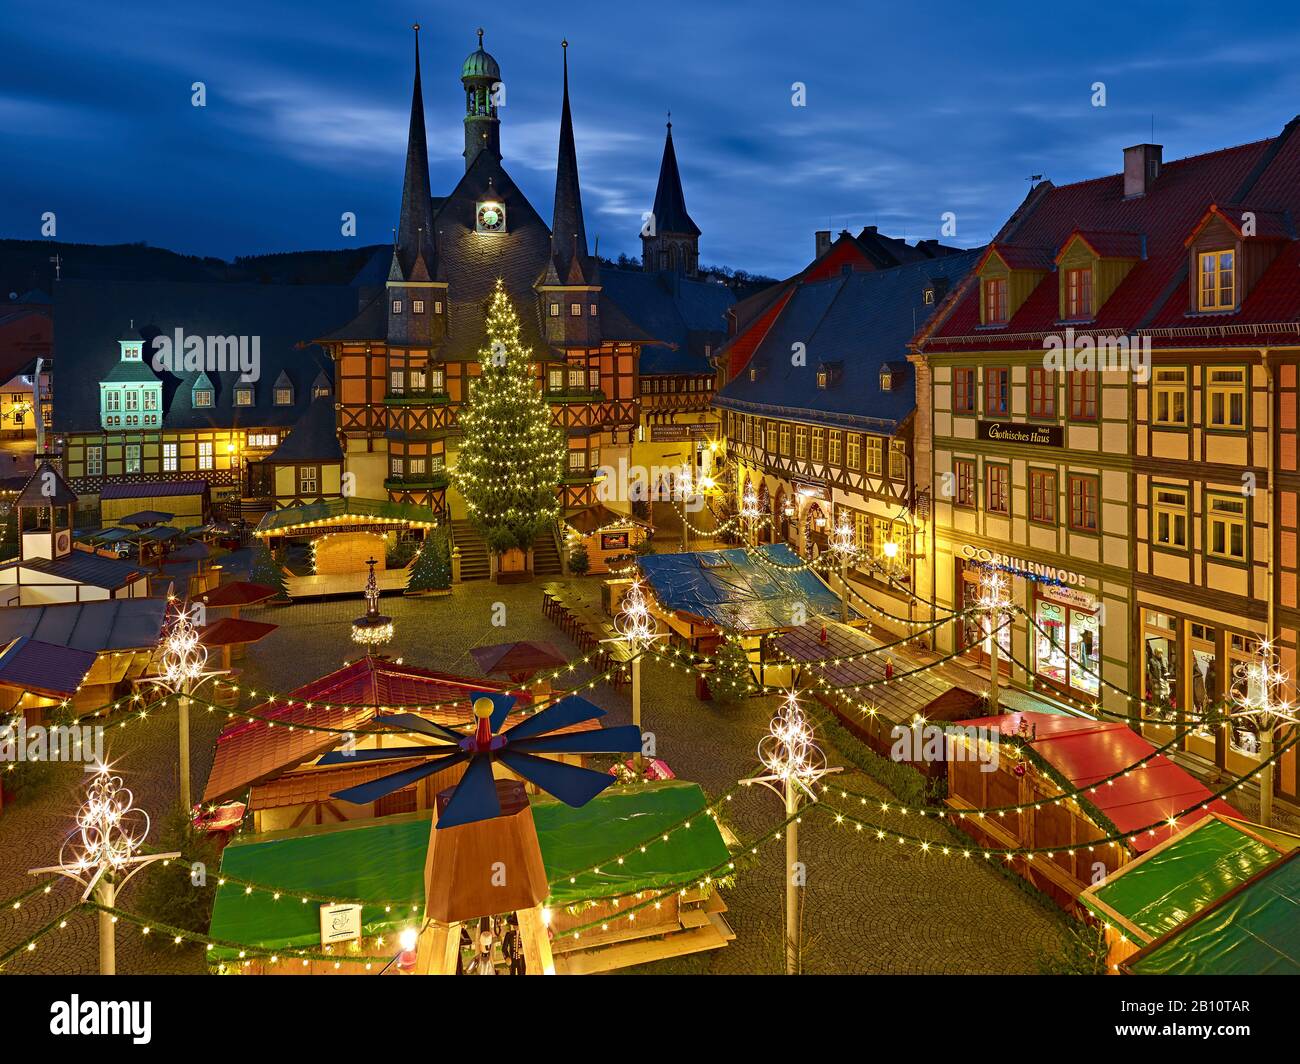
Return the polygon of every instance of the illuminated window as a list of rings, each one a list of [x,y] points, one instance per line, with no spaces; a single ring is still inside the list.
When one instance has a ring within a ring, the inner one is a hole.
[[[1066,287],[1066,316],[1070,319],[1078,319],[1091,317],[1093,312],[1092,285],[1092,268],[1081,268],[1065,270],[1064,283]]]
[[[1188,526],[1189,492],[1185,489],[1158,486],[1153,489],[1153,535],[1155,543],[1162,546],[1185,551],[1188,546],[1187,530]]]
[[[125,474],[139,474],[141,471],[141,447],[137,444],[130,444],[125,447]]]
[[[1237,430],[1246,428],[1246,406],[1247,392],[1245,368],[1221,368],[1211,367],[1208,372],[1207,399],[1207,424],[1209,428]]]
[[[976,408],[976,372],[974,368],[959,368],[954,369],[953,402],[955,412],[964,413],[974,412]]]
[[[801,425],[796,427],[795,438],[795,457],[798,459],[806,459],[808,452],[808,428]]]
[[[86,453],[86,472],[88,476],[96,477],[102,475],[103,471],[103,447],[99,445],[87,446]]]
[[[1207,532],[1206,543],[1208,552],[1212,557],[1243,562],[1246,558],[1246,498],[1239,496],[1207,495]]]
[[[1098,507],[1099,485],[1097,478],[1088,476],[1076,475],[1069,477],[1070,513],[1070,526],[1073,530],[1094,532],[1098,530]]]
[[[955,479],[955,505],[966,508],[975,508],[975,501],[976,469],[974,460],[955,459],[953,463],[953,471]]]
[[[827,460],[830,465],[837,466],[841,464],[842,446],[842,432],[837,430],[831,430],[828,436],[828,447]]]
[[[814,428],[812,431],[812,445],[811,460],[816,463],[822,463],[825,458],[825,430],[821,428]]]
[[[989,416],[1007,416],[1009,408],[1009,385],[1010,371],[1005,368],[987,368],[985,372],[984,407],[985,414]]]
[[[1153,380],[1152,421],[1156,426],[1183,427],[1187,426],[1187,369],[1156,369]]]
[[[883,437],[868,435],[866,439],[865,470],[867,474],[879,476],[883,474]]]
[[[1055,404],[1056,394],[1056,382],[1054,373],[1043,367],[1031,367],[1028,375],[1029,391],[1029,416],[1035,418],[1054,418],[1056,414]]]
[[[299,467],[299,495],[313,495],[318,492],[319,476],[319,468],[315,466]]]
[[[254,397],[252,385],[242,385],[237,387],[234,392],[234,397],[235,405],[241,407],[252,406]]]
[[[1068,375],[1069,407],[1069,417],[1073,420],[1093,421],[1097,419],[1097,405],[1098,379],[1095,371],[1087,370],[1075,370]]]
[[[850,469],[856,470],[861,467],[861,459],[862,437],[859,433],[849,433],[847,440],[847,464]]]
[[[425,304],[423,300],[412,300],[412,309],[414,314],[423,314],[425,311]]]
[[[165,472],[178,471],[178,445],[175,443],[164,443],[162,449],[162,467]]]
[[[1235,306],[1235,256],[1232,250],[1201,253],[1199,257],[1199,271],[1198,308],[1203,311],[1217,311],[1231,309]]]
[[[990,278],[983,281],[984,309],[984,324],[1004,324],[1008,321],[1007,278]]]
[[[1053,470],[1029,469],[1029,516],[1031,521],[1044,524],[1056,525],[1057,521],[1056,511],[1057,503],[1057,473]]]
[[[198,469],[203,470],[211,470],[214,468],[213,445],[212,441],[202,441],[198,443]]]
[[[395,316],[402,312],[402,300],[392,300],[392,312]]]
[[[985,505],[988,512],[1005,515],[1010,514],[1009,491],[1009,466],[986,463],[985,470],[985,484],[986,492]]]

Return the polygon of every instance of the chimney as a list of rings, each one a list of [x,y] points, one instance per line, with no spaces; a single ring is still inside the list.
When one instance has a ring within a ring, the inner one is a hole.
[[[1124,149],[1124,196],[1127,198],[1147,194],[1159,175],[1162,159],[1162,145],[1150,144],[1140,144]]]
[[[815,232],[815,258],[820,258],[830,249],[830,230],[819,230]]]

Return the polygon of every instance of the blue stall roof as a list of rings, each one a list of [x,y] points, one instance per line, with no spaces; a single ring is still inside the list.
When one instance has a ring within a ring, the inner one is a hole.
[[[689,614],[730,632],[749,633],[794,628],[819,615],[839,616],[840,596],[818,578],[785,543],[749,550],[745,548],[646,556],[639,560],[640,569],[660,606],[674,612]],[[850,609],[850,619],[861,615]]]

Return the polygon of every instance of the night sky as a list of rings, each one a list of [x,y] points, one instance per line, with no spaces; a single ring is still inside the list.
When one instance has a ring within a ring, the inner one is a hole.
[[[702,230],[701,261],[784,276],[811,258],[814,229],[873,225],[910,239],[937,236],[942,212],[957,214],[956,245],[983,244],[1025,195],[1031,173],[1062,183],[1118,171],[1123,147],[1154,136],[1170,159],[1275,135],[1300,109],[1300,5],[1239,3],[1005,4],[988,2],[718,3],[711,0],[659,0],[655,3],[469,4],[335,0],[245,3],[41,3],[7,0],[0,28],[0,236],[37,238],[42,211],[56,211],[59,240],[101,243],[133,241],[216,256],[345,246],[338,216],[356,211],[359,243],[385,242],[396,222],[412,73],[412,22],[419,20],[434,195],[449,190],[463,171],[461,65],[481,24],[507,87],[501,142],[506,166],[543,216],[550,219],[560,97],[560,38],[568,36],[575,126],[588,229],[603,255],[639,252],[640,216],[650,207],[669,107],[690,211]],[[190,106],[193,81],[207,83],[207,108]],[[807,107],[790,105],[795,81],[807,86]],[[1095,81],[1105,82],[1107,107],[1091,106]]]

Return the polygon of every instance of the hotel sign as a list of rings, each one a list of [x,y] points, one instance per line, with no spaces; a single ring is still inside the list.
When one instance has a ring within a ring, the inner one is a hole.
[[[978,421],[977,426],[977,438],[982,441],[1016,443],[1039,447],[1061,447],[1063,443],[1063,427],[1058,425]]]

